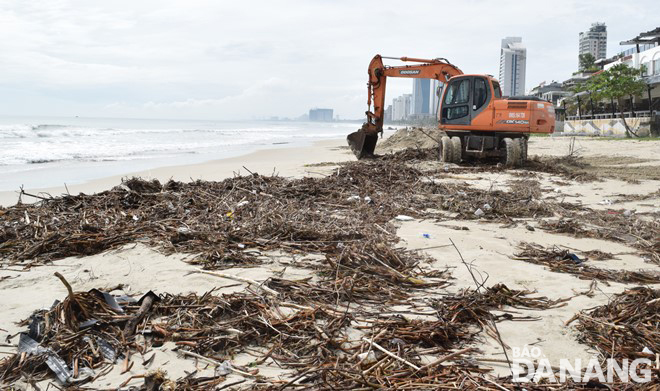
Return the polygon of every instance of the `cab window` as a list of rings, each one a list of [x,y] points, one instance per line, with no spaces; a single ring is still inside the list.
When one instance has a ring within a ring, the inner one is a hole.
[[[450,107],[446,109],[446,119],[448,120],[452,120],[464,117],[468,115],[468,106],[466,105],[462,105],[464,106],[460,106]]]
[[[470,87],[468,79],[465,79],[455,83],[450,83],[448,90],[446,95],[444,104],[449,105],[456,104],[467,103],[469,98],[469,91]]]
[[[476,110],[480,109],[485,103],[487,99],[487,88],[486,81],[481,78],[475,78],[474,89],[474,93],[473,104]]]
[[[502,95],[499,83],[497,81],[493,80],[492,83],[493,84],[494,96],[499,99],[500,97],[501,99]]]

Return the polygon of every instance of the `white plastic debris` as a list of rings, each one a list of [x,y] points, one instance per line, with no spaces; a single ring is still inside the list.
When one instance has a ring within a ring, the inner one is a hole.
[[[177,228],[177,233],[182,234],[186,234],[191,232],[191,230],[187,227],[181,227]]]
[[[644,353],[649,354],[653,354],[655,353],[648,348],[649,347],[644,347],[642,351]]]
[[[478,209],[473,213],[478,217],[480,217],[484,215],[486,213],[480,208]]]
[[[625,217],[629,217],[633,215],[636,211],[637,210],[625,210],[623,213],[623,214]]]
[[[225,361],[215,368],[215,374],[218,376],[224,376],[229,374],[233,372],[232,369],[231,363],[229,361]]]
[[[133,215],[132,218],[134,221],[138,221],[139,219],[139,217],[135,215]]]
[[[354,201],[358,201],[362,198],[361,197],[357,195],[353,195],[349,197],[348,196],[347,201],[351,202]]]
[[[600,205],[610,205],[612,204],[611,200],[607,199],[605,199],[597,203]]]
[[[245,244],[239,243],[238,246],[239,248],[243,249],[247,246]]]
[[[365,202],[369,204],[370,202],[371,204],[372,200],[369,196],[365,196],[364,199]]]
[[[358,361],[362,363],[363,365],[367,365],[376,362],[377,359],[374,351],[370,351],[368,352],[364,352],[357,355]]]
[[[235,206],[237,207],[241,207],[250,203],[248,202],[250,201],[244,200],[240,202]]]
[[[401,221],[410,221],[414,220],[414,218],[409,216],[403,215],[397,215],[395,218],[396,220]]]
[[[491,210],[493,208],[487,203],[483,205],[483,209],[487,211]]]
[[[449,165],[444,165],[444,171],[447,172],[449,171]]]

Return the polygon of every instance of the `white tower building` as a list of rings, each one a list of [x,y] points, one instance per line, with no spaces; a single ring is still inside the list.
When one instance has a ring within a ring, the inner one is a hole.
[[[509,96],[524,95],[525,87],[526,59],[526,49],[522,42],[522,37],[507,37],[502,40],[500,61],[499,78],[503,96]]]

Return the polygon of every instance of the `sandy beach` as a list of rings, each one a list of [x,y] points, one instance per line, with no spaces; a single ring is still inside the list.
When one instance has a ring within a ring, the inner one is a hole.
[[[354,157],[345,146],[344,138],[317,142],[309,147],[296,147],[261,150],[237,157],[215,160],[197,164],[169,166],[143,171],[134,171],[128,170],[125,174],[97,179],[80,184],[45,188],[24,188],[26,192],[37,195],[49,194],[55,196],[69,193],[73,194],[84,193],[90,194],[108,189],[120,183],[122,178],[139,177],[146,179],[157,179],[164,182],[170,179],[179,181],[200,180],[220,180],[237,175],[246,175],[248,171],[266,175],[274,174],[288,177],[306,175],[315,175],[315,171],[324,171],[307,166],[327,162],[339,162],[346,161]],[[17,203],[19,190],[12,191],[0,191],[0,205],[7,206]],[[34,198],[24,196],[23,202],[33,202]]]
[[[369,312],[378,309],[378,318],[398,317],[407,321],[437,320],[438,311],[432,302],[475,289],[474,271],[483,279],[483,289],[501,285],[558,303],[543,309],[502,305],[491,311],[500,317],[497,326],[501,342],[485,326],[472,337],[447,350],[428,343],[400,342],[406,346],[392,354],[416,358],[415,365],[428,365],[449,352],[472,347],[460,365],[469,364],[492,370],[488,376],[510,376],[510,369],[505,360],[518,348],[536,346],[554,366],[563,358],[579,358],[585,363],[600,351],[581,340],[575,322],[567,323],[582,311],[608,304],[616,295],[637,286],[658,287],[660,268],[657,257],[658,221],[660,214],[660,143],[656,141],[577,139],[572,147],[586,164],[580,172],[597,180],[572,179],[566,174],[518,169],[483,169],[483,165],[446,165],[435,160],[413,159],[399,163],[425,174],[419,180],[476,192],[464,197],[490,196],[496,203],[500,194],[515,194],[523,186],[537,186],[541,192],[522,202],[587,211],[622,218],[625,213],[631,226],[643,222],[656,231],[649,233],[652,240],[619,236],[616,226],[596,227],[585,221],[583,234],[549,229],[558,212],[503,219],[489,216],[505,206],[473,205],[477,198],[460,199],[460,193],[435,201],[424,195],[420,205],[438,204],[417,216],[399,216],[374,229],[391,240],[396,251],[415,253],[420,273],[385,265],[386,280],[397,283],[415,277],[429,285],[422,289],[410,288],[407,297],[381,303],[336,301],[334,310],[354,308],[357,317],[341,332],[347,352],[365,336],[375,342],[379,331],[365,327]],[[311,283],[329,278],[323,271],[327,261],[334,266],[335,252],[314,251],[295,245],[296,238],[279,247],[257,245],[259,241],[239,242],[239,248],[256,251],[253,263],[221,267],[220,271],[240,280],[199,273],[200,265],[194,261],[207,258],[207,254],[156,243],[147,233],[140,239],[86,256],[62,257],[37,255],[34,259],[18,259],[7,236],[0,238],[1,261],[0,291],[5,299],[0,302],[0,336],[5,342],[1,354],[8,360],[14,353],[19,339],[16,335],[27,327],[19,322],[67,297],[67,288],[52,274],[59,271],[77,292],[94,288],[138,299],[149,291],[162,295],[211,294],[217,296],[249,292],[266,295],[258,286],[274,279]],[[165,371],[168,380],[220,376],[213,369],[218,361],[229,360],[235,369],[222,374],[217,386],[251,387],[258,382],[278,387],[303,380],[303,372],[279,363],[284,351],[272,355],[266,354],[272,346],[254,346],[233,350],[230,356],[218,351],[213,359],[199,359],[180,353],[184,346],[173,339],[125,357],[103,373],[84,385],[96,389],[145,384],[141,376],[158,368]],[[121,184],[121,177],[184,181],[194,180],[217,181],[236,176],[275,175],[288,179],[326,178],[343,170],[341,163],[356,160],[340,139],[315,143],[312,147],[266,150],[235,158],[185,166],[167,167],[97,180],[67,188],[70,194],[100,192]],[[583,264],[572,272],[552,271],[548,266],[518,260],[523,242],[574,254]],[[529,155],[546,158],[567,156],[572,140],[566,137],[532,137]],[[21,222],[7,219],[12,209],[0,209],[0,221],[7,231],[16,224],[37,224],[33,209],[26,209]],[[292,319],[307,306],[301,302],[271,310],[275,318]],[[371,202],[390,209],[389,201],[355,188],[362,209]],[[31,194],[59,196],[68,192],[64,188],[24,189]],[[625,272],[638,272],[648,277],[651,284],[619,280]],[[319,335],[331,344],[330,319],[318,320]],[[1,192],[0,204],[8,208],[17,201],[17,192]],[[362,362],[353,354],[341,356],[348,364]],[[607,254],[603,260],[593,260],[594,250]],[[142,215],[127,209],[128,218],[143,219]],[[473,216],[478,208],[487,214],[482,218]],[[597,278],[594,273],[591,268],[607,272]],[[281,292],[282,302],[295,300]],[[27,387],[25,377],[14,382]],[[442,366],[447,369],[454,360],[450,359]],[[383,352],[377,351],[378,360],[384,360]],[[42,386],[55,379],[39,380]],[[610,227],[615,234],[603,234]],[[236,204],[229,210],[238,214]],[[23,195],[25,202],[36,201]],[[396,344],[387,343],[390,352]],[[338,199],[336,203],[354,202]]]

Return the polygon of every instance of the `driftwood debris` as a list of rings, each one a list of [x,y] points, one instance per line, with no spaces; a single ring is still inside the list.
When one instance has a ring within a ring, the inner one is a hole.
[[[427,270],[424,254],[399,248],[392,219],[399,215],[443,221],[449,211],[458,219],[479,219],[514,225],[518,219],[537,220],[539,228],[562,234],[625,242],[652,261],[658,261],[658,221],[599,211],[561,201],[543,199],[535,172],[520,170],[521,178],[511,183],[512,191],[488,191],[442,180],[444,174],[425,170],[412,163],[434,159],[437,151],[409,150],[371,161],[340,164],[333,174],[322,178],[289,179],[255,174],[214,182],[157,182],[133,178],[111,190],[94,195],[63,196],[0,210],[0,263],[26,269],[69,256],[97,254],[138,240],[166,253],[181,252],[200,255],[192,261],[204,273],[248,284],[242,293],[173,294],[145,295],[140,304],[121,302],[121,312],[99,292],[78,292],[59,276],[69,292],[53,308],[37,311],[22,323],[34,342],[50,355],[71,366],[76,388],[93,380],[80,378],[89,368],[99,377],[121,359],[135,373],[141,362],[148,366],[149,349],[171,342],[187,357],[215,367],[241,353],[254,354],[254,366],[271,363],[287,371],[285,380],[265,379],[252,366],[231,368],[244,379],[225,383],[225,375],[168,379],[164,373],[146,371],[125,381],[145,380],[144,389],[204,390],[216,388],[347,390],[394,389],[520,389],[510,378],[492,378],[472,359],[481,331],[493,336],[493,321],[536,319],[507,310],[517,308],[541,310],[563,306],[566,299],[541,297],[533,292],[511,289],[502,284],[420,300],[434,290],[451,284],[449,270]],[[264,260],[258,254],[273,250],[296,255],[316,254],[320,260],[306,264],[314,278],[296,280],[274,277],[260,283],[218,270],[238,265],[254,265]],[[653,275],[614,275],[570,266],[556,260],[556,250],[530,245],[519,249],[518,258],[586,278],[643,283],[657,282]],[[35,381],[54,378],[45,355],[17,353],[0,361],[0,382],[9,383],[28,376]],[[596,330],[594,339],[584,341],[599,348],[603,325],[612,324],[627,328],[612,312],[580,314],[579,323],[598,320],[584,330]],[[657,307],[657,295],[639,294],[634,302],[622,299],[628,312],[638,305],[640,312]],[[632,352],[657,340],[657,320],[634,345],[614,352]],[[578,389],[583,386],[569,383],[555,387],[528,385],[527,389]],[[463,167],[468,172],[504,170],[500,167]],[[551,164],[538,164],[534,171],[556,171]],[[473,212],[487,203],[490,208],[480,217]],[[559,174],[566,178],[573,174],[568,164]],[[408,312],[424,314],[423,320],[408,316]],[[406,307],[409,311],[393,311],[393,307]]]

